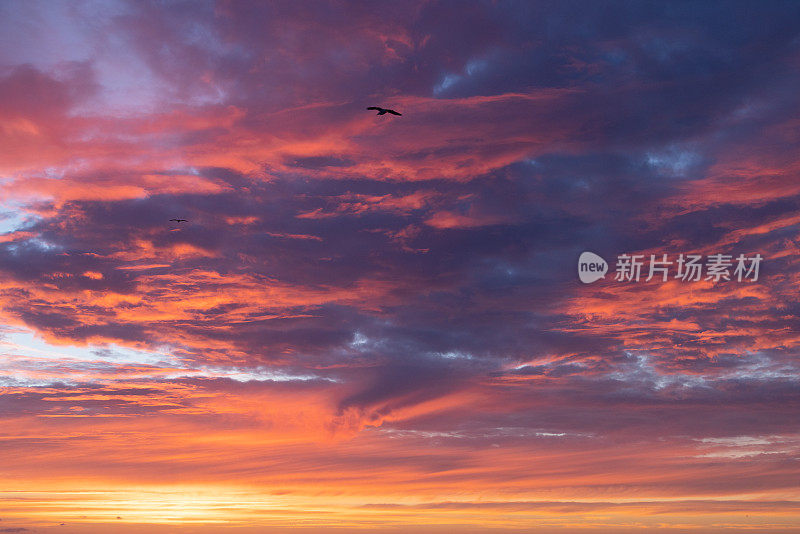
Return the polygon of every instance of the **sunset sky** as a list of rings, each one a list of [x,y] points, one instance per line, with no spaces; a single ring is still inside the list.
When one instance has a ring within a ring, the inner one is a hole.
[[[101,1],[0,0],[0,533],[391,533],[416,534],[694,532],[797,533],[800,525],[800,2],[389,1],[385,2]],[[615,280],[615,263],[620,254],[763,256],[757,280]],[[586,250],[607,259],[610,273],[590,285],[578,279],[578,257]],[[403,116],[377,115],[367,106],[392,107]]]

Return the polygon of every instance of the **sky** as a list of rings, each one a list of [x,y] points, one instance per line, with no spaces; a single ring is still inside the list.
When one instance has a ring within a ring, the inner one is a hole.
[[[427,1],[327,2],[4,0],[0,13],[0,532],[85,533],[451,533],[798,532],[800,521],[800,5],[796,2]],[[645,276],[654,259],[720,255],[733,259],[730,279]],[[606,276],[589,284],[579,280],[578,259],[587,250],[607,261]],[[646,263],[640,280],[619,277],[620,255],[640,255]],[[736,257],[761,258],[758,275],[736,279]],[[391,107],[403,115],[377,115],[367,106]]]

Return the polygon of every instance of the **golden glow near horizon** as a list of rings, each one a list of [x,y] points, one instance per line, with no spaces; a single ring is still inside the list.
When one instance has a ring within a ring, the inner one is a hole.
[[[711,527],[734,526],[769,529],[789,529],[799,514],[796,507],[775,511],[775,502],[761,500],[751,495],[741,497],[763,509],[753,509],[744,520],[736,513],[743,501],[737,498],[702,500],[703,512],[694,508],[701,503],[678,499],[551,501],[450,501],[438,503],[415,502],[411,499],[398,503],[370,503],[362,497],[331,496],[325,497],[278,495],[226,488],[160,486],[156,489],[101,489],[90,491],[12,492],[0,494],[7,520],[21,519],[31,524],[45,527],[56,522],[69,526],[98,524],[176,526],[182,525],[243,527],[259,525],[276,527],[297,526],[309,527],[376,528],[420,525],[435,526],[481,524],[491,528],[512,529],[533,525],[558,528],[573,527],[665,527],[701,529]],[[565,512],[571,517],[569,522],[564,521]]]

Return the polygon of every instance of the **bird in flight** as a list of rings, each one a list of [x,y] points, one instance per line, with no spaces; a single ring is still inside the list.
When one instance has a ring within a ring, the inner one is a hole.
[[[368,110],[374,110],[378,111],[377,115],[383,115],[387,113],[399,116],[403,115],[402,114],[398,112],[391,109],[389,109],[378,107],[373,106],[365,108]]]
[[[172,222],[179,222],[177,223],[184,222],[189,222],[185,219],[182,219],[174,218],[169,220]]]

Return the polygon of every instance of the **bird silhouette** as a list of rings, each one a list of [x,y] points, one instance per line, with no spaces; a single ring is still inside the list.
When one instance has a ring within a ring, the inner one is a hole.
[[[401,116],[402,114],[398,112],[391,109],[389,109],[378,107],[372,106],[365,109],[370,110],[374,110],[378,111],[377,115],[383,115],[387,113],[392,114],[397,116]]]
[[[172,222],[179,222],[177,223],[184,222],[189,222],[185,219],[182,219],[174,218],[169,220]]]

